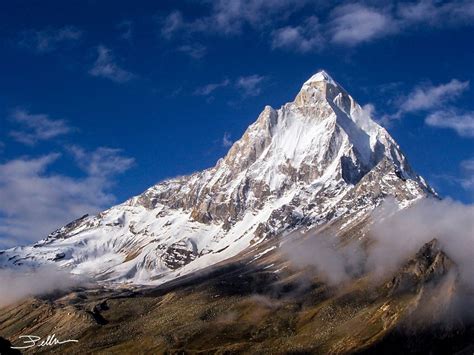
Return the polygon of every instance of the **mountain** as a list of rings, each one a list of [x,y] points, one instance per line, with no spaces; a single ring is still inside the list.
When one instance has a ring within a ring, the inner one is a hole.
[[[423,179],[412,170],[396,142],[345,90],[324,71],[320,71],[305,82],[294,100],[277,109],[266,106],[257,119],[214,167],[186,176],[169,179],[149,188],[144,193],[94,216],[85,216],[59,229],[34,245],[14,248],[0,252],[0,268],[25,268],[52,263],[75,274],[83,274],[98,280],[125,283],[157,285],[214,265],[246,252],[253,251],[257,258],[268,252],[263,246],[294,231],[307,231],[322,225],[337,225],[339,235],[349,231],[357,223],[368,218],[373,210],[388,196],[393,197],[402,209],[424,196],[437,196]],[[357,233],[364,233],[364,228],[359,228]]]
[[[148,189],[144,193],[94,216],[84,216],[59,229],[34,245],[14,248],[0,252],[0,267],[21,271],[0,282],[3,287],[21,278],[35,285],[52,278],[58,283],[68,283],[65,273],[29,272],[30,267],[52,265],[97,281],[68,287],[42,287],[42,294],[6,303],[0,298],[0,353],[19,353],[11,347],[23,344],[25,333],[42,338],[72,339],[77,341],[27,349],[26,353],[53,354],[132,353],[303,354],[473,354],[474,324],[469,317],[474,293],[465,280],[466,268],[447,243],[455,243],[455,237],[447,238],[435,228],[425,228],[429,235],[418,238],[399,238],[393,223],[385,224],[385,229],[377,229],[384,220],[407,214],[413,219],[418,207],[438,196],[412,168],[396,143],[345,90],[323,70],[306,81],[295,99],[276,110],[267,106],[226,155],[212,168],[187,176],[166,180]],[[28,294],[29,286],[18,283],[20,294]],[[394,203],[385,208],[377,208],[388,199]]]

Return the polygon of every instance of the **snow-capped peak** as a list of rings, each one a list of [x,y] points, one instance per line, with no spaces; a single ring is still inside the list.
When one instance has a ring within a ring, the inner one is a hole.
[[[309,84],[313,82],[325,82],[330,84],[334,86],[338,86],[338,85],[328,73],[324,70],[320,70],[306,81],[304,84],[305,85]]]

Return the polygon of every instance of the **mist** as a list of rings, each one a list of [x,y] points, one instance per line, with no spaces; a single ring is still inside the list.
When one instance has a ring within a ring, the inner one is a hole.
[[[292,265],[298,268],[314,267],[319,276],[332,285],[338,285],[347,281],[359,274],[362,267],[363,255],[363,251],[360,245],[353,243],[342,247],[338,246],[338,241],[330,236],[323,234],[304,236],[297,232],[289,242],[282,244],[282,250],[285,256],[291,261]]]
[[[0,307],[4,307],[32,296],[39,296],[69,289],[86,284],[86,280],[81,277],[77,277],[65,271],[57,269],[53,266],[43,266],[39,268],[27,270],[6,270],[0,269]]]
[[[297,235],[290,241],[282,244],[282,251],[292,264],[298,268],[313,267],[317,270],[318,274],[330,284],[339,285],[354,278],[362,273],[371,275],[374,279],[379,281],[390,276],[399,268],[417,253],[424,244],[436,238],[440,243],[442,249],[457,266],[459,270],[460,281],[466,286],[474,289],[474,205],[467,205],[451,200],[423,199],[407,209],[400,210],[394,200],[388,199],[372,213],[373,222],[368,235],[368,247],[363,247],[361,241],[351,241],[348,245],[340,246],[340,240],[332,235],[303,235],[299,239]]]
[[[375,242],[369,249],[367,264],[368,270],[374,271],[377,275],[384,276],[393,272],[412,256],[426,243],[435,238],[440,242],[442,250],[447,254],[449,258],[457,264],[462,281],[471,287],[474,287],[474,205],[466,205],[449,199],[440,201],[433,199],[424,199],[409,208],[398,211],[394,209],[393,202],[386,202],[377,213],[384,211],[384,217],[377,219],[371,229],[370,236]]]

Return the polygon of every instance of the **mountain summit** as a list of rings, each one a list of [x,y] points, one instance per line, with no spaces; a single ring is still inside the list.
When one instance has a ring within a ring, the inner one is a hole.
[[[388,196],[393,196],[402,209],[422,197],[434,194],[424,180],[412,170],[399,147],[386,130],[375,122],[366,111],[338,84],[324,71],[320,71],[305,82],[294,100],[277,109],[266,106],[257,119],[214,167],[188,176],[170,179],[151,187],[142,194],[92,217],[85,216],[54,232],[33,246],[13,248],[0,254],[0,267],[29,267],[51,262],[76,274],[84,274],[103,280],[141,284],[158,284],[215,264],[249,250],[257,250],[262,243],[272,238],[281,238],[296,230],[303,231],[324,224],[338,224],[341,234],[356,222],[369,217],[371,212]]]

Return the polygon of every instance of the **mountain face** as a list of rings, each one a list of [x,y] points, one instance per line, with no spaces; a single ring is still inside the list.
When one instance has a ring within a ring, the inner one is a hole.
[[[52,263],[75,274],[86,274],[99,280],[140,284],[159,284],[221,262],[249,250],[256,250],[268,240],[280,238],[296,230],[308,230],[324,224],[338,224],[341,233],[350,229],[353,224],[368,216],[385,197],[392,196],[402,209],[422,197],[435,195],[425,181],[412,170],[399,147],[386,130],[373,121],[369,115],[348,93],[325,72],[320,71],[305,82],[294,100],[277,109],[266,106],[257,119],[214,167],[191,175],[166,180],[148,189],[144,193],[94,216],[85,216],[52,233],[46,238],[31,246],[13,248],[0,253],[0,267],[20,268]]]

